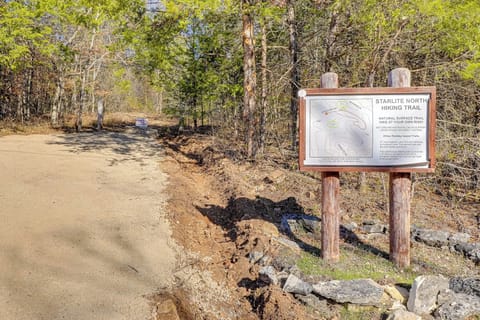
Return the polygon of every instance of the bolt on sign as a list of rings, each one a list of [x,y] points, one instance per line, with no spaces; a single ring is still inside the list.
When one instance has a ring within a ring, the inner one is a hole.
[[[304,89],[299,91],[300,105],[300,152],[299,163],[301,171],[372,171],[395,172],[433,172],[435,168],[435,147],[436,91],[435,87],[408,87],[410,88]]]

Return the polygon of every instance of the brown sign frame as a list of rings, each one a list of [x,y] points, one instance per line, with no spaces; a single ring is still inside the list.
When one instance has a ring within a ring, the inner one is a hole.
[[[384,88],[345,88],[325,89],[321,88],[315,89],[303,89],[299,91],[299,167],[301,171],[338,172],[422,172],[429,173],[434,172],[436,163],[435,158],[435,138],[436,116],[436,87],[418,87],[398,88],[386,87]],[[424,167],[404,165],[329,165],[305,164],[306,155],[307,131],[306,120],[307,98],[312,97],[316,97],[349,96],[373,96],[400,95],[427,94],[430,96],[428,103],[426,131],[427,131],[427,150],[428,164]]]

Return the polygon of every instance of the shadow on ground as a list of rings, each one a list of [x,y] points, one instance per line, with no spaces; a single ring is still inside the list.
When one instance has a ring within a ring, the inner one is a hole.
[[[211,205],[205,208],[200,207],[196,207],[199,211],[211,221],[222,228],[226,233],[231,241],[236,242],[239,231],[237,227],[237,223],[243,220],[260,219],[274,224],[282,235],[298,244],[301,249],[316,256],[321,257],[321,248],[307,243],[288,230],[281,227],[282,217],[287,213],[290,215],[300,215],[312,221],[316,221],[320,224],[320,219],[316,216],[307,214],[304,209],[293,196],[277,202],[263,197],[252,199],[241,197],[238,198],[230,199],[226,207]],[[346,242],[360,249],[381,257],[388,259],[389,255],[388,253],[365,243],[353,232],[341,226],[340,231],[341,238]],[[314,234],[318,243],[320,243],[320,234]]]
[[[129,132],[127,131],[123,132],[107,131],[106,130],[100,131],[85,132],[60,135],[58,139],[50,141],[49,144],[61,145],[65,147],[68,152],[76,154],[83,153],[92,153],[94,154],[112,156],[110,165],[114,165],[121,161],[134,161],[141,162],[145,159],[160,156],[162,151],[162,146],[153,138],[142,131],[134,128]],[[117,155],[122,157],[115,157]]]

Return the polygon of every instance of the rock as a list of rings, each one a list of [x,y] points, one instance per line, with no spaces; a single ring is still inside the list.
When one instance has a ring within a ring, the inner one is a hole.
[[[426,229],[421,229],[417,228],[412,233],[412,237],[415,241],[424,243],[430,246],[437,247],[443,247],[449,244],[450,233],[446,231],[441,231]]]
[[[454,246],[455,250],[459,252],[464,254],[464,256],[465,256],[471,260],[476,263],[480,263],[480,243],[476,243],[472,244],[463,242]]]
[[[456,277],[451,279],[449,285],[450,289],[456,293],[462,293],[474,296],[480,297],[480,279],[479,277],[475,277],[465,278]]]
[[[449,280],[442,276],[418,276],[414,281],[412,287],[410,291],[410,295],[407,304],[407,309],[410,311],[420,315],[425,314],[430,314],[437,306],[437,296],[440,291],[448,289],[449,285]]]
[[[319,233],[321,229],[320,219],[317,217],[307,215],[297,214],[288,214],[283,216],[282,215],[282,219],[280,227],[283,232],[294,235],[296,234],[308,232],[313,233]]]
[[[251,264],[255,264],[261,260],[264,256],[265,255],[264,252],[257,251],[253,251],[249,253],[248,257]]]
[[[336,280],[325,282],[323,282],[313,285],[313,292],[318,295],[337,302],[340,303],[350,303],[364,305],[380,305],[384,291],[382,287],[370,279],[357,279],[359,280],[342,281]]]
[[[277,270],[288,272],[288,274],[293,273],[289,271],[296,266],[296,261],[300,258],[300,254],[296,252],[294,252],[286,247],[281,247],[278,254],[276,254],[271,263],[275,268]]]
[[[304,305],[308,306],[322,314],[323,317],[330,318],[333,316],[333,312],[329,306],[327,301],[320,298],[313,294],[309,294],[305,296],[301,295],[296,296],[297,300],[301,301]]]
[[[406,311],[406,306],[400,302],[398,301],[394,301],[392,305],[389,309],[389,310],[393,312],[393,311],[398,310],[402,310]]]
[[[408,301],[409,294],[408,290],[400,286],[396,285],[388,285],[383,287],[385,292],[392,298],[395,300],[400,302],[404,304]]]
[[[351,223],[342,224],[342,227],[346,230],[352,232],[354,232],[358,227],[358,225],[354,222],[349,222]]]
[[[287,272],[281,271],[276,274],[278,281],[278,285],[283,288],[287,279],[288,279],[289,275]]]
[[[385,233],[387,230],[387,226],[384,225],[374,221],[364,221],[362,227],[363,232],[368,233]]]
[[[297,251],[297,252],[301,250],[300,246],[295,242],[288,239],[286,239],[282,237],[274,237],[271,239],[283,246],[293,251]]]
[[[387,317],[387,320],[422,320],[422,317],[421,317],[414,313],[402,309],[398,309],[394,311]]]
[[[468,243],[471,237],[472,236],[466,233],[454,233],[452,234],[451,234],[448,240],[450,245],[455,245],[459,243]]]
[[[319,218],[311,216],[302,216],[299,222],[305,231],[316,234],[320,234],[321,230],[321,222]]]
[[[302,295],[307,295],[311,293],[312,291],[312,285],[302,280],[296,276],[292,274],[290,274],[285,283],[282,289],[286,292]]]
[[[258,264],[262,266],[266,266],[269,265],[272,260],[272,258],[261,251],[253,251],[248,254],[249,263],[252,264]]]
[[[444,320],[461,320],[466,319],[473,316],[480,316],[480,297],[476,296],[473,296],[461,293],[455,293],[452,300],[443,304],[436,310],[435,314],[437,318]]]
[[[287,234],[294,234],[298,233],[301,229],[300,225],[298,223],[298,215],[294,214],[286,214],[284,215],[283,215],[281,220],[280,229],[281,231]]]
[[[437,297],[437,305],[441,306],[442,305],[449,302],[454,300],[455,298],[455,292],[449,289],[448,289],[440,291]]]
[[[263,266],[259,271],[259,279],[264,282],[268,284],[278,285],[278,279],[277,277],[275,268],[272,266]]]

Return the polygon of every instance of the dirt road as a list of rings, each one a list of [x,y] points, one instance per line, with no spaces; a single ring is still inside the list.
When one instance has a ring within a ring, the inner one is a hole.
[[[147,296],[171,285],[175,254],[170,238],[170,230],[161,210],[165,201],[162,191],[166,186],[166,177],[157,166],[161,150],[153,140],[139,134],[109,133],[103,132],[48,136],[7,136],[0,139],[0,320],[66,319],[70,320],[97,319],[152,319],[152,310]]]

